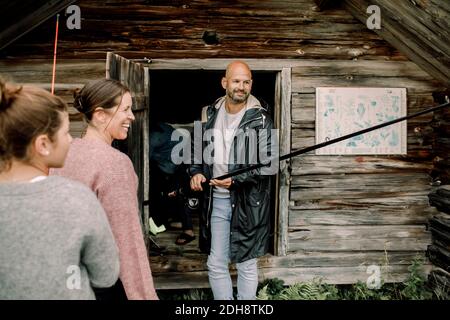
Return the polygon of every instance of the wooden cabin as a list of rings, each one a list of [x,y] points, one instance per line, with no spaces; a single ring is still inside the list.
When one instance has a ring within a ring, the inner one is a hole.
[[[25,0],[7,5],[0,33],[0,73],[20,83],[31,83],[50,89],[56,16],[60,12],[56,78],[56,93],[71,103],[72,91],[89,80],[107,77],[121,80],[132,89],[136,119],[126,147],[140,178],[139,198],[142,205],[142,217],[148,238],[148,219],[152,212],[152,205],[143,206],[153,182],[148,163],[149,119],[156,116],[166,116],[177,122],[191,122],[204,106],[224,94],[219,84],[226,65],[234,59],[244,59],[252,68],[254,75],[254,94],[270,102],[276,126],[279,130],[281,155],[316,143],[316,89],[325,87],[366,88],[406,88],[406,113],[411,114],[444,102],[450,86],[450,3],[438,0],[393,1],[383,0],[284,0],[241,0],[237,1],[169,0],[37,1]],[[260,279],[281,278],[288,284],[320,277],[329,283],[348,284],[369,279],[368,266],[379,265],[384,282],[398,282],[407,278],[409,264],[417,255],[424,257],[431,238],[426,222],[439,211],[429,205],[428,196],[437,186],[449,183],[450,146],[447,111],[426,114],[408,121],[406,127],[406,150],[404,154],[366,155],[323,155],[312,152],[281,163],[272,195],[273,203],[271,253],[259,259]],[[168,249],[163,255],[149,257],[156,285],[158,289],[208,287],[206,255],[199,252],[197,240],[183,247],[174,244],[177,233],[166,231],[151,238]],[[65,8],[72,4],[78,5],[81,10],[81,29],[67,29]],[[368,29],[367,24],[369,4],[380,7],[381,29]],[[81,136],[84,126],[79,114],[71,108],[71,128],[74,136]],[[434,267],[427,259],[423,270],[428,274]]]

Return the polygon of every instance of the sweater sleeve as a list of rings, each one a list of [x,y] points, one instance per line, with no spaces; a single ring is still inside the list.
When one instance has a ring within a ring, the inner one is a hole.
[[[88,227],[89,231],[84,238],[81,256],[81,260],[88,270],[90,282],[93,287],[100,288],[112,287],[119,277],[119,256],[118,251],[110,226],[103,209],[95,195],[89,189],[89,194],[85,195],[84,199],[87,217],[84,221]]]
[[[120,277],[129,300],[156,300],[158,299],[154,286],[147,251],[145,245],[139,216],[139,212],[137,200],[137,177],[130,159],[125,155],[119,154],[114,160],[109,158],[109,166],[104,167],[98,177],[98,197],[106,212],[114,234],[119,251],[120,261]]]

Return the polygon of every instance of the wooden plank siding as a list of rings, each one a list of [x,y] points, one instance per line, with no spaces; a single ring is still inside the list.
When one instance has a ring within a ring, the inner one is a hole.
[[[56,70],[55,94],[61,97],[69,105],[70,123],[70,131],[73,137],[80,137],[86,126],[86,124],[82,121],[83,117],[73,106],[73,93],[76,88],[81,88],[87,82],[91,80],[105,78],[105,68],[106,52],[104,59],[99,60],[91,59],[58,60]],[[45,59],[0,59],[0,75],[12,81],[22,84],[27,84],[36,85],[50,91],[52,75],[52,61]]]
[[[331,260],[313,269],[332,283],[345,283],[348,276],[354,279],[367,279],[367,273],[357,262],[359,255],[401,252],[405,253],[424,252],[432,238],[426,228],[427,221],[437,211],[429,206],[427,195],[432,190],[430,174],[433,167],[433,113],[408,121],[408,154],[404,156],[319,156],[312,153],[293,159],[292,164],[289,215],[289,254],[311,253],[335,254],[336,260]],[[315,88],[320,86],[383,87],[407,87],[407,113],[411,114],[434,104],[432,92],[439,88],[439,84],[413,64],[400,62],[383,66],[380,62],[367,62],[364,66],[348,62],[341,62],[331,66],[300,66],[292,68],[292,149],[304,148],[315,143]],[[389,265],[399,278],[403,271],[395,260],[391,260]],[[342,253],[350,261],[354,258],[354,263],[346,267],[338,265]],[[272,275],[283,273],[279,271],[266,273]],[[382,272],[389,271],[382,268]]]
[[[366,23],[368,17],[367,8],[371,5],[376,5],[380,8],[381,28],[373,30],[422,68],[441,81],[449,86],[450,84],[450,44],[448,40],[450,36],[448,18],[450,14],[450,9],[447,1],[431,1],[411,1],[401,0],[397,1],[381,0],[342,0],[343,6],[363,23]]]
[[[230,1],[187,0],[152,3],[144,0],[122,1],[124,0],[94,1],[81,0],[77,2],[81,9],[81,30],[68,30],[65,26],[64,11],[61,16],[58,50],[59,57],[74,59],[84,58],[93,59],[104,59],[105,51],[113,51],[121,55],[128,54],[128,58],[212,58],[216,57],[273,58],[339,59],[344,60],[350,59],[405,60],[404,56],[342,8],[336,8],[320,12],[313,0],[290,0],[286,1],[272,0],[258,1],[254,0]],[[54,21],[51,19],[0,52],[0,56],[11,58],[17,57],[38,58],[46,57],[50,59],[53,54]],[[202,38],[205,31],[215,31],[219,40],[218,45],[207,45]]]

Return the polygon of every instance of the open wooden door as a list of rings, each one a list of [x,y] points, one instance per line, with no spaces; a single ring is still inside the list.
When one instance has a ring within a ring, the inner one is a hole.
[[[106,78],[118,80],[129,88],[131,92],[133,103],[132,109],[136,119],[132,124],[126,141],[118,141],[113,145],[128,155],[132,161],[139,180],[138,196],[139,206],[141,214],[141,221],[143,226],[144,234],[148,235],[149,231],[149,213],[148,206],[144,206],[144,201],[149,198],[149,97],[149,71],[147,67],[137,62],[125,58],[108,51],[106,65]],[[145,238],[147,243],[147,236]]]

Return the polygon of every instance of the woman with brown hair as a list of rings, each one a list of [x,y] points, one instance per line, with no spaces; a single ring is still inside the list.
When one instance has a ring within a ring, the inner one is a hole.
[[[47,177],[50,168],[62,167],[72,138],[69,132],[69,124],[67,106],[61,99],[40,88],[29,86],[18,86],[0,81],[0,232],[2,239],[0,251],[0,299],[96,299],[92,287],[110,287],[116,282],[119,272],[119,264],[118,251],[104,211],[92,191],[80,183],[60,177]]]
[[[120,261],[120,280],[115,288],[114,297],[133,299],[158,299],[154,286],[140,221],[137,197],[138,180],[131,161],[128,156],[111,146],[114,139],[126,140],[131,123],[135,119],[131,109],[132,105],[132,99],[129,90],[117,81],[104,79],[87,83],[80,91],[75,93],[74,106],[79,112],[83,113],[88,124],[85,135],[81,139],[75,138],[71,145],[64,168],[52,172],[81,182],[90,187],[96,194],[106,212],[119,249]]]

